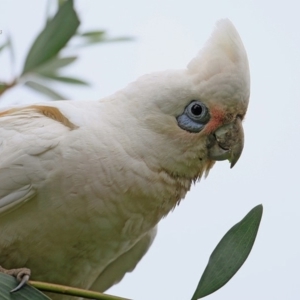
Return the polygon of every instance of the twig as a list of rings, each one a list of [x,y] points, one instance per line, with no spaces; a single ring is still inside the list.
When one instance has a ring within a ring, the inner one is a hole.
[[[108,300],[129,300],[129,299],[101,293],[93,291],[76,288],[72,287],[55,284],[43,282],[35,281],[29,281],[29,284],[38,289],[42,291],[50,292],[67,295],[81,297],[89,299]]]
[[[4,92],[13,87],[17,84],[17,80],[16,79],[10,83],[8,83],[0,84],[0,96],[2,96]]]

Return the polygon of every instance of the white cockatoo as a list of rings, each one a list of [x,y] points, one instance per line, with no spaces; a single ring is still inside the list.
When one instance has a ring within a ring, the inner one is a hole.
[[[250,80],[247,56],[241,40],[232,23],[226,19],[218,22],[212,35],[197,56],[184,69],[159,72],[143,76],[116,93],[99,101],[61,101],[8,108],[0,112],[0,261],[2,271],[14,275],[20,280],[28,277],[30,268],[32,279],[100,291],[104,291],[122,279],[126,272],[132,271],[147,251],[155,237],[157,224],[165,216],[184,198],[192,183],[208,172],[217,160],[229,160],[232,166],[238,161],[243,148],[243,136],[242,121],[246,113],[249,98]],[[51,296],[55,299],[62,299],[61,295]]]

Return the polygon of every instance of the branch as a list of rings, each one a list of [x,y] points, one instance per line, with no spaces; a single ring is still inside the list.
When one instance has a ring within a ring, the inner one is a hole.
[[[129,299],[101,293],[93,291],[76,288],[72,287],[55,284],[36,281],[29,281],[29,284],[38,289],[42,291],[50,292],[67,295],[81,297],[89,299],[106,300],[129,300]]]
[[[17,84],[17,80],[16,79],[10,83],[0,83],[0,95],[1,97],[3,93],[9,89],[13,87]]]

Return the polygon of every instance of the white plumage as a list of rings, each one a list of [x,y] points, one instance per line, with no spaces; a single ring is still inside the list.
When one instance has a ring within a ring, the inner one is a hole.
[[[0,264],[6,268],[29,267],[32,271],[32,279],[103,291],[121,279],[125,273],[132,270],[149,248],[155,236],[157,223],[166,215],[184,198],[192,183],[210,170],[216,160],[229,159],[234,166],[242,150],[242,132],[241,121],[246,113],[250,88],[247,56],[238,34],[229,20],[218,21],[214,33],[198,56],[191,61],[186,69],[161,72],[143,76],[124,89],[111,96],[96,102],[88,101],[62,101],[10,108],[0,113]]]

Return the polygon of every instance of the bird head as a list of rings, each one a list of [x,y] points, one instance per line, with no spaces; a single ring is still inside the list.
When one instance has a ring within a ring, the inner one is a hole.
[[[207,174],[215,162],[219,160],[229,160],[232,167],[236,164],[243,150],[244,138],[242,123],[247,109],[250,91],[250,79],[247,55],[238,33],[233,25],[228,19],[218,21],[211,36],[197,56],[191,60],[186,69],[180,70],[171,70],[145,75],[121,91],[123,104],[130,105],[131,114],[136,123],[132,123],[132,137],[138,132],[138,141],[144,145],[143,150],[140,154],[137,145],[136,154],[142,156],[152,168],[159,168],[177,177],[190,178],[194,180],[202,176],[203,172]],[[140,130],[136,131],[136,126],[139,126]],[[131,146],[134,147],[134,137]]]

